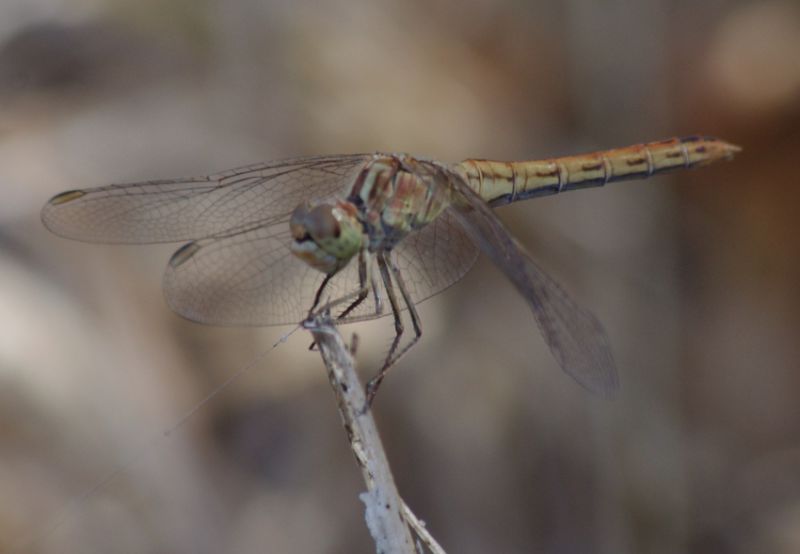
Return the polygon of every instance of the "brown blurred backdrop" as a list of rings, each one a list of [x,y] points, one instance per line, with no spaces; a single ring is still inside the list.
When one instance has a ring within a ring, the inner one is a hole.
[[[0,6],[0,480],[0,552],[38,536],[22,553],[335,553],[372,551],[357,495],[362,489],[318,355],[307,351],[309,337],[298,332],[166,440],[160,434],[225,378],[275,342],[287,328],[233,329],[203,327],[178,319],[162,302],[159,276],[173,247],[111,247],[72,243],[46,233],[37,213],[49,196],[63,189],[202,173],[281,157],[380,150],[405,151],[453,162],[470,156],[516,159],[549,157],[693,133],[717,135],[745,148],[732,164],[532,201],[502,209],[500,215],[539,261],[606,324],[619,367],[623,390],[612,402],[591,397],[558,370],[526,308],[500,274],[483,259],[463,282],[420,307],[426,335],[383,385],[375,410],[401,492],[449,552],[642,553],[800,553],[800,191],[796,157],[800,151],[800,6],[796,1],[572,0],[364,1],[4,0]],[[360,333],[359,363],[365,376],[375,370],[390,343],[390,319],[346,329]],[[78,502],[75,498],[120,466],[125,470]]]

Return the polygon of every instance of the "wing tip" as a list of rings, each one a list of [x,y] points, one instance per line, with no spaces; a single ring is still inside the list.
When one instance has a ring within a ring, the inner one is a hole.
[[[621,390],[621,386],[617,371],[614,368],[606,380],[597,387],[594,392],[603,399],[608,400],[614,400]]]
[[[78,189],[75,189],[62,192],[55,195],[47,202],[46,206],[59,206],[78,199],[86,195],[86,191]]]
[[[574,371],[567,367],[563,368],[565,373],[568,375],[582,387],[594,395],[607,400],[612,400],[616,397],[620,390],[621,386],[616,367],[612,360],[610,364],[603,364],[603,370],[599,371],[595,370],[589,373]]]
[[[85,196],[85,191],[76,189],[62,192],[55,195],[48,200],[43,207],[40,214],[40,218],[44,226],[53,233],[70,238],[68,233],[59,225],[59,219],[54,210],[62,206]]]

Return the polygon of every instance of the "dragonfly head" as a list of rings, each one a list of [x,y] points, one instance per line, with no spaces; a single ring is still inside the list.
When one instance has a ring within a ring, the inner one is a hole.
[[[344,267],[361,249],[364,239],[362,227],[357,217],[356,208],[351,203],[342,201],[335,204],[323,203],[313,206],[307,203],[302,204],[295,209],[290,220],[290,228],[293,239],[291,250],[293,254],[320,271],[330,274]]]

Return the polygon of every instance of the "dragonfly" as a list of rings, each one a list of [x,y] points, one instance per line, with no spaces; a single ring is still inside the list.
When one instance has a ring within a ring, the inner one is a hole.
[[[494,213],[493,208],[523,200],[630,179],[644,178],[673,170],[693,168],[732,158],[741,148],[713,137],[691,136],[566,157],[517,162],[470,159],[454,164],[404,154],[384,153],[306,157],[255,164],[205,176],[112,185],[63,192],[50,199],[41,211],[44,225],[57,235],[86,242],[131,244],[185,242],[170,258],[163,280],[166,301],[173,310],[189,320],[212,325],[259,326],[293,324],[317,313],[335,313],[337,325],[393,315],[395,335],[382,367],[366,386],[369,405],[388,370],[422,338],[422,325],[415,305],[462,279],[482,250],[525,299],[557,364],[580,385],[600,395],[610,395],[620,386],[608,339],[596,316],[576,303],[560,285],[540,268]],[[405,311],[414,331],[401,348]]]

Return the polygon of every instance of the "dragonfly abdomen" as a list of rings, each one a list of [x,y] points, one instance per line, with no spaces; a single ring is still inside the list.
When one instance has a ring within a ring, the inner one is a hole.
[[[494,206],[506,204],[520,200],[583,188],[602,186],[610,182],[646,177],[678,169],[685,169],[705,165],[723,159],[730,159],[739,148],[723,141],[710,137],[684,137],[579,155],[523,162],[504,162],[485,160],[466,160],[457,166],[472,188],[487,202]]]

